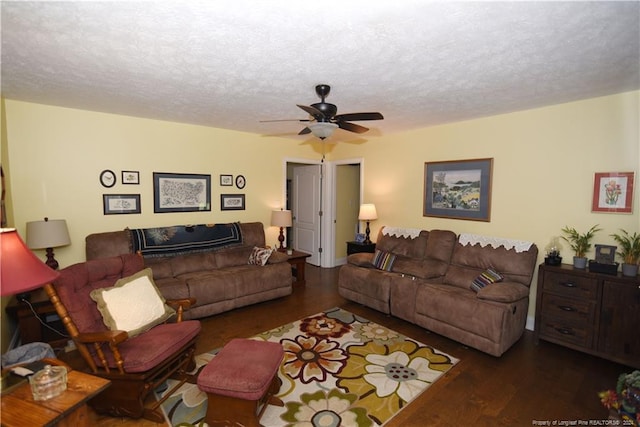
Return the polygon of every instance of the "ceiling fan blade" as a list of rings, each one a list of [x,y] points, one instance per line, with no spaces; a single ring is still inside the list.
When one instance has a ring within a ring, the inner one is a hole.
[[[340,128],[349,131],[357,133],[363,133],[369,130],[368,128],[352,123],[340,121],[336,122]]]
[[[314,107],[310,106],[301,105],[297,104],[297,106],[306,112],[310,115],[316,118],[320,117],[321,118],[325,118],[325,116],[323,112]]]
[[[336,115],[335,118],[336,120],[353,121],[375,120],[379,120],[384,119],[382,114],[378,112],[362,112],[360,113],[351,113]]]
[[[260,120],[259,123],[276,122],[294,121],[301,122],[309,122],[313,120],[307,119],[275,119],[273,120]]]
[[[311,133],[311,130],[307,127],[305,127],[305,128],[301,130],[298,134],[299,135],[303,135]]]

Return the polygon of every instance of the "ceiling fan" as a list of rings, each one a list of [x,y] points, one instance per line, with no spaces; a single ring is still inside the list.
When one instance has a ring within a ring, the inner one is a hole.
[[[309,106],[297,104],[297,106],[310,115],[312,119],[301,119],[295,121],[304,122],[309,122],[309,124],[297,134],[302,135],[311,133],[317,137],[323,140],[331,135],[335,129],[340,128],[350,132],[363,133],[369,130],[368,128],[351,122],[351,121],[380,120],[384,118],[380,112],[369,112],[338,114],[336,105],[324,101],[330,92],[330,86],[326,84],[320,84],[315,87],[316,94],[321,98],[321,102],[312,104]],[[290,121],[288,120],[267,120],[261,122],[284,121]]]

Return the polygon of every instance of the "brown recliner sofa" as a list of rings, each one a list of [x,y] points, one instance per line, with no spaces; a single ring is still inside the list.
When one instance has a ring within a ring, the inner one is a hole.
[[[340,268],[338,286],[340,295],[348,299],[408,321],[494,356],[500,356],[522,337],[525,328],[529,298],[529,288],[536,264],[538,250],[534,243],[469,235],[457,236],[453,231],[400,229],[383,227],[378,234],[376,250],[395,258],[391,266],[378,263],[374,254],[361,253],[349,255],[346,264]],[[470,286],[487,268],[496,271],[503,277],[501,281],[488,284],[476,291]]]
[[[260,222],[248,223],[238,223],[242,238],[241,243],[208,251],[168,256],[147,256],[143,254],[145,266],[152,268],[154,281],[164,297],[171,300],[175,299],[196,298],[196,303],[184,315],[185,319],[193,319],[206,317],[236,308],[286,296],[292,293],[292,276],[291,267],[285,254],[273,250],[265,266],[248,264],[254,247],[265,247],[264,225]],[[122,254],[135,252],[131,230],[125,230],[92,234],[86,237],[86,260],[109,257]]]

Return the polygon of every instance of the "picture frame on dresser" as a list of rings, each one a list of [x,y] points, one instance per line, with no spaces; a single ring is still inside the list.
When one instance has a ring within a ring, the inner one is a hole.
[[[211,175],[201,174],[175,173],[169,173],[153,172],[154,192],[154,213],[182,212],[211,211]]]
[[[592,203],[592,212],[625,213],[632,213],[632,207],[634,183],[634,172],[602,172],[595,173]]]
[[[478,159],[429,162],[425,162],[424,177],[424,185],[423,216],[437,217],[490,222],[492,175],[493,158],[482,158]]]

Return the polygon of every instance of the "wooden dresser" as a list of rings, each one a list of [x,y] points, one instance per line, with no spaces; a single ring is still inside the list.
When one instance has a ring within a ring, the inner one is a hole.
[[[640,369],[640,279],[616,275],[601,274],[573,268],[571,265],[549,266],[543,264],[539,266],[537,288],[535,332],[536,343],[541,339]]]

